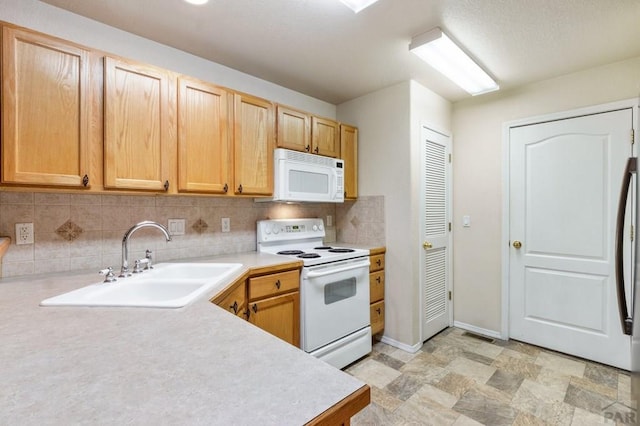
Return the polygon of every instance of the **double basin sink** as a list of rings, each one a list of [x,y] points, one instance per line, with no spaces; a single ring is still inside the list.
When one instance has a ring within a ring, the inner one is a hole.
[[[107,283],[99,282],[42,301],[40,306],[83,306],[128,307],[179,308],[188,304],[221,284],[228,279],[243,266],[238,263],[165,263],[154,265],[154,268],[126,278],[118,278],[116,282]]]

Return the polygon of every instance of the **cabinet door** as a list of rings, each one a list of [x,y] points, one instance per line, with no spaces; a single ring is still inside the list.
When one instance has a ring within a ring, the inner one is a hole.
[[[299,304],[299,292],[295,292],[249,303],[249,321],[253,324],[273,335],[299,348],[299,317],[300,313]]]
[[[11,183],[79,187],[88,186],[89,167],[88,138],[90,116],[88,51],[48,36],[3,26],[2,36],[2,182]]]
[[[236,194],[259,195],[271,195],[273,191],[273,154],[275,129],[274,108],[272,103],[266,100],[242,94],[235,94],[234,111],[234,190]]]
[[[180,77],[178,88],[178,191],[186,192],[226,193],[231,182],[229,178],[230,166],[231,138],[228,101],[231,97],[226,90],[209,84],[185,77]]]
[[[170,72],[158,68],[125,60],[106,57],[104,65],[104,91],[105,115],[104,130],[105,134],[104,149],[105,187],[123,189],[168,190],[171,161],[175,161],[175,136],[172,132],[171,120],[175,120],[175,113],[170,110],[175,107],[175,100],[170,95]]]
[[[357,163],[358,159],[357,155],[358,129],[354,127],[342,124],[340,127],[340,158],[344,160],[344,177],[345,199],[356,199],[358,190],[357,182],[358,177],[357,170]]]
[[[316,117],[312,117],[312,152],[316,154],[337,158],[340,156],[340,134],[339,123],[332,120]]]
[[[245,318],[246,312],[246,282],[243,282],[235,287],[227,296],[220,300],[216,300],[214,301],[217,305],[239,317]]]
[[[311,119],[309,114],[279,105],[277,107],[277,147],[284,148],[304,152],[311,152],[311,129],[310,125]]]
[[[384,301],[381,301],[370,305],[371,331],[373,335],[380,333],[384,330],[384,324],[385,310]]]

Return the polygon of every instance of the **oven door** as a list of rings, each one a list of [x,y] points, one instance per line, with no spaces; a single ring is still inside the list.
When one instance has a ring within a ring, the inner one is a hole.
[[[370,325],[369,268],[369,257],[359,258],[303,268],[301,287],[301,337],[302,349],[309,353],[313,351]]]

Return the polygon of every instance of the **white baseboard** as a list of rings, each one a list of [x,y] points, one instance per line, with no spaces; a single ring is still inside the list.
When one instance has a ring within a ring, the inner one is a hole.
[[[497,331],[491,330],[486,329],[475,326],[468,324],[456,321],[454,321],[453,326],[473,333],[492,338],[497,339],[502,339],[501,333]]]
[[[398,348],[406,352],[412,353],[416,353],[421,348],[423,344],[420,342],[414,345],[408,345],[404,343],[395,340],[383,335],[380,341],[391,346]]]

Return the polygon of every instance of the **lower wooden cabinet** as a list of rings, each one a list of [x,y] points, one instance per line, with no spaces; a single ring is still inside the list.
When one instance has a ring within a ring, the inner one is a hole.
[[[247,276],[243,277],[225,291],[213,299],[212,302],[238,316],[245,318],[251,323],[277,337],[297,347],[300,347],[300,301],[299,292],[300,268],[293,269],[289,266],[278,269],[271,269],[264,271],[250,272]]]
[[[247,301],[246,292],[247,287],[246,282],[242,281],[232,289],[233,290],[216,304],[226,309],[236,315],[240,317],[245,317],[247,308]]]
[[[384,315],[385,317],[384,308],[384,300],[377,302],[370,305],[371,326],[372,330],[372,335],[380,334],[384,329]]]
[[[277,337],[295,346],[299,346],[299,314],[300,310],[299,301],[299,291],[256,301],[249,303],[249,322]]]
[[[384,330],[384,321],[385,315],[384,311],[385,277],[385,255],[386,249],[383,247],[370,250],[370,318],[372,331],[372,335],[381,334]]]

